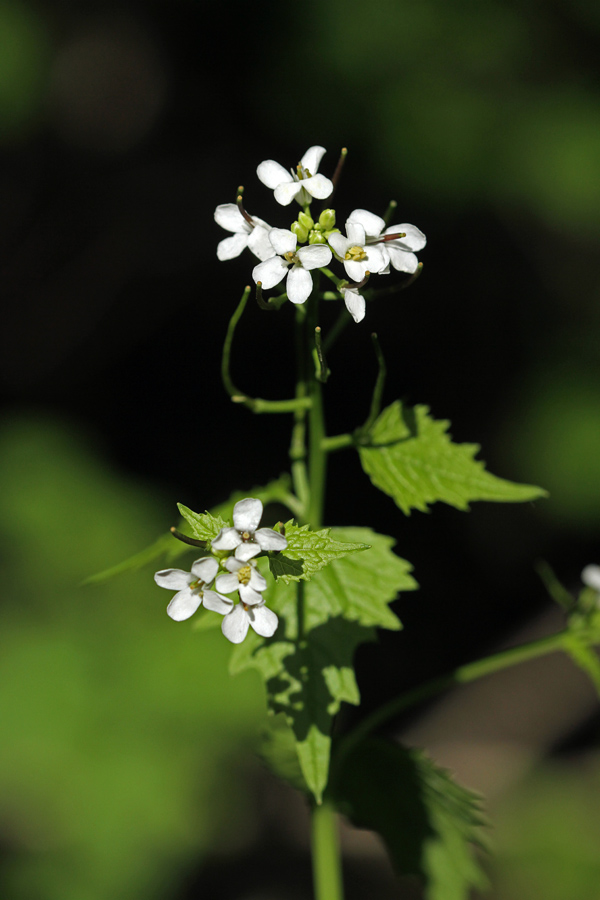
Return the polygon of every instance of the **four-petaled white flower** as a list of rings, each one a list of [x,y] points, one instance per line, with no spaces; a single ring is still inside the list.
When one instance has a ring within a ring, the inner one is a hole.
[[[233,644],[243,641],[250,626],[258,634],[264,637],[271,637],[276,631],[278,624],[278,618],[274,612],[266,607],[262,593],[267,587],[267,581],[256,568],[256,560],[228,557],[223,564],[229,573],[217,576],[216,587],[225,593],[239,592],[240,602],[235,606],[231,603],[221,604],[219,609],[215,603],[210,608],[224,615],[222,626],[223,633]]]
[[[263,550],[274,550],[279,551],[287,548],[287,541],[285,537],[272,529],[268,528],[258,528],[263,512],[263,504],[259,499],[251,498],[246,498],[234,504],[233,517],[234,526],[221,529],[218,535],[211,543],[212,548],[219,551],[236,550],[235,555],[238,560],[247,560],[255,556]]]
[[[274,191],[274,195],[277,202],[285,206],[289,205],[294,198],[303,206],[310,203],[313,197],[317,199],[326,199],[333,191],[334,186],[331,180],[317,173],[320,161],[326,150],[320,146],[313,146],[308,149],[296,168],[296,173],[292,170],[288,171],[278,163],[273,160],[267,160],[260,163],[257,169],[257,174],[262,183]]]
[[[581,581],[587,586],[600,593],[600,566],[591,564],[584,568],[581,574]]]
[[[398,271],[413,274],[417,270],[418,262],[415,252],[424,248],[426,244],[426,236],[416,227],[407,223],[398,224],[387,228],[384,219],[364,209],[355,209],[350,215],[346,224],[351,222],[362,226],[365,232],[368,245],[380,241],[376,245],[384,254],[393,267]],[[403,234],[403,238],[381,241],[385,237],[394,234]]]
[[[388,265],[388,258],[378,245],[368,245],[365,230],[362,224],[348,220],[346,224],[347,238],[340,233],[332,233],[329,238],[329,243],[343,263],[345,270],[352,282],[359,283],[365,278],[366,272],[374,273],[383,273]]]
[[[161,587],[178,591],[171,600],[167,608],[168,615],[176,621],[182,621],[192,616],[203,602],[206,608],[215,609],[214,604],[228,603],[227,598],[220,597],[216,592],[206,589],[206,585],[211,584],[215,578],[219,567],[218,561],[213,557],[205,557],[195,561],[192,565],[190,573],[179,569],[165,569],[154,574],[154,581]]]
[[[257,284],[260,280],[264,289],[275,287],[287,274],[286,289],[289,300],[296,304],[303,304],[308,298],[312,290],[312,277],[309,270],[328,265],[332,257],[331,249],[323,244],[314,244],[296,249],[297,240],[293,232],[283,229],[273,228],[269,234],[270,241],[277,255],[258,264],[253,270],[252,277]]]
[[[215,220],[222,228],[234,234],[230,237],[224,239],[217,245],[217,255],[220,261],[226,260],[238,257],[247,246],[256,257],[264,261],[275,254],[268,236],[271,227],[259,217],[251,217],[253,226],[246,220],[235,203],[220,204],[216,209],[214,215]]]

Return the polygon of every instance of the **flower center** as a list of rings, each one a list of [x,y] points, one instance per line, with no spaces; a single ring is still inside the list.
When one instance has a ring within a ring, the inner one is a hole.
[[[344,260],[361,261],[367,258],[367,254],[364,248],[356,245],[347,249]]]
[[[197,591],[201,594],[203,593],[202,590],[204,583],[202,579],[197,579],[197,580],[189,584],[189,588],[193,591]]]
[[[240,533],[241,539],[245,542],[250,540],[251,538],[251,534],[247,531],[245,531]]]
[[[298,264],[299,260],[297,256],[295,251],[289,251],[283,254],[283,259],[289,264]]]
[[[248,585],[251,577],[252,569],[249,564],[238,570],[237,575],[239,582],[244,585]]]
[[[299,181],[313,177],[309,170],[305,168],[299,163],[296,168],[297,170],[297,178]]]

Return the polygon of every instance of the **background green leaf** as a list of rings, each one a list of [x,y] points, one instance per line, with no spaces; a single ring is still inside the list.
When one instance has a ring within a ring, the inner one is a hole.
[[[405,407],[397,400],[380,414],[371,433],[372,446],[359,447],[361,464],[375,486],[390,496],[407,516],[412,509],[427,511],[428,504],[441,501],[465,511],[471,501],[484,500],[503,502],[522,502],[546,496],[546,492],[536,486],[516,484],[497,477],[486,471],[484,462],[474,459],[480,447],[475,444],[454,444],[447,432],[449,421],[431,419],[427,406]]]

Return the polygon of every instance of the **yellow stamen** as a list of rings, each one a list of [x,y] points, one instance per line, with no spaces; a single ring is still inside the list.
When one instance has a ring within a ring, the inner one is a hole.
[[[239,582],[244,585],[248,585],[251,577],[252,568],[249,564],[238,570],[237,575]]]
[[[357,261],[361,261],[367,258],[367,254],[364,248],[359,246],[354,246],[349,248],[346,252],[344,259],[347,260]]]

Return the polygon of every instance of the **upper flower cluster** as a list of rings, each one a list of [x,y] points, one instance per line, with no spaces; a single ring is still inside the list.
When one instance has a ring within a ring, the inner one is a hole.
[[[217,253],[219,259],[229,259],[237,256],[247,247],[261,262],[253,268],[252,278],[265,289],[273,288],[286,278],[285,290],[289,301],[298,304],[306,302],[313,288],[311,270],[326,268],[334,258],[343,265],[347,279],[340,280],[328,270],[324,271],[335,283],[349,311],[357,323],[365,316],[365,300],[360,290],[372,274],[388,275],[391,267],[401,272],[415,274],[419,264],[415,254],[426,246],[426,236],[415,226],[405,223],[388,226],[382,217],[361,208],[352,211],[345,224],[345,236],[335,225],[336,217],[334,209],[324,209],[316,222],[309,212],[313,199],[325,200],[331,196],[335,187],[334,181],[317,172],[326,148],[315,146],[308,149],[295,169],[288,170],[273,160],[264,160],[256,170],[261,182],[274,191],[275,200],[282,206],[289,206],[295,199],[304,209],[288,229],[269,226],[264,220],[249,215],[243,208],[240,195],[237,204],[222,204],[215,211],[215,221],[234,235],[219,242]]]
[[[278,616],[266,606],[262,595],[268,586],[265,578],[257,569],[255,557],[263,550],[279,551],[287,548],[287,540],[283,535],[270,528],[258,528],[263,510],[262,501],[252,498],[247,498],[235,504],[233,511],[233,527],[223,528],[210,544],[211,555],[195,561],[189,573],[177,568],[158,571],[153,578],[159,586],[177,591],[167,607],[167,614],[176,621],[182,621],[193,615],[203,603],[205,608],[223,615],[222,632],[233,643],[242,643],[250,627],[262,637],[272,637],[278,626]],[[222,594],[233,594],[239,597],[238,603]]]

